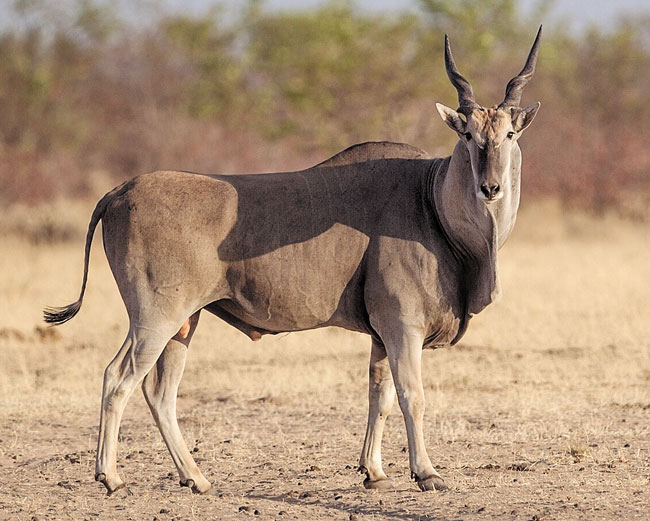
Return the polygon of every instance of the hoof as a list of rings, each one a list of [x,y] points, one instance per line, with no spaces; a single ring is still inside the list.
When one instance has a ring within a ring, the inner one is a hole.
[[[105,487],[107,491],[107,496],[111,496],[118,491],[124,489],[127,495],[133,495],[129,488],[127,488],[124,482],[120,480],[117,484],[110,484],[105,474],[103,473],[99,473],[95,475],[95,480],[101,482]]]
[[[394,489],[395,485],[393,481],[387,478],[375,480],[371,480],[367,476],[364,480],[363,484],[366,489],[383,490],[387,490]]]
[[[430,476],[430,477],[422,479],[416,477],[416,482],[421,491],[430,491],[434,490],[439,491],[445,491],[449,488],[441,477],[437,476]]]
[[[197,494],[204,494],[208,492],[211,488],[210,482],[200,488],[193,479],[189,479],[179,482],[181,487],[187,487],[191,489],[192,493]]]

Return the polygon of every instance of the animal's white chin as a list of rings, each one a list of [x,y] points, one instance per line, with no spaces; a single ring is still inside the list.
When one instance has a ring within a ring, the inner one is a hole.
[[[495,202],[499,200],[504,196],[503,192],[498,193],[491,199],[485,196],[485,195],[482,191],[478,191],[477,194],[477,198],[482,201],[486,204],[490,204]]]

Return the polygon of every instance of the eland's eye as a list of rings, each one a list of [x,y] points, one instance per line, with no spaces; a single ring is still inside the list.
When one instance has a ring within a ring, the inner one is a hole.
[[[472,137],[471,133],[467,132],[464,135],[465,137],[468,141],[471,140]]]
[[[511,139],[514,137],[515,133],[516,132],[511,131],[509,132],[508,132],[507,136],[510,140]]]

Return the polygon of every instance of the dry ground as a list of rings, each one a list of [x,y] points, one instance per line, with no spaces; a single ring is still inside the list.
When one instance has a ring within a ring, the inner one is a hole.
[[[215,495],[195,496],[177,486],[176,472],[139,392],[130,401],[122,424],[119,464],[133,494],[106,497],[102,486],[92,481],[102,373],[126,333],[127,319],[97,238],[93,252],[89,286],[81,313],[70,323],[55,329],[43,328],[39,317],[44,304],[62,305],[76,299],[81,278],[83,233],[93,206],[85,203],[61,203],[39,211],[15,209],[0,221],[0,519],[129,519],[133,520],[328,519],[454,520],[649,519],[650,512],[650,230],[646,225],[562,214],[553,204],[521,213],[518,227],[501,254],[502,300],[474,319],[463,342],[454,348],[424,352],[424,376],[428,406],[425,431],[430,456],[452,489],[445,493],[420,493],[408,477],[405,431],[397,407],[389,419],[384,444],[385,468],[400,487],[390,492],[365,491],[355,470],[365,428],[368,338],[339,330],[326,330],[266,338],[254,344],[210,315],[204,315],[192,345],[178,405],[181,427],[204,473],[214,483]]]

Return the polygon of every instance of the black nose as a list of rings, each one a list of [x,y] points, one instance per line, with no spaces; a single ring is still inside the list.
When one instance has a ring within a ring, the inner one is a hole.
[[[496,197],[500,190],[500,185],[497,184],[489,185],[487,183],[483,183],[481,186],[481,190],[488,200],[492,200]]]

